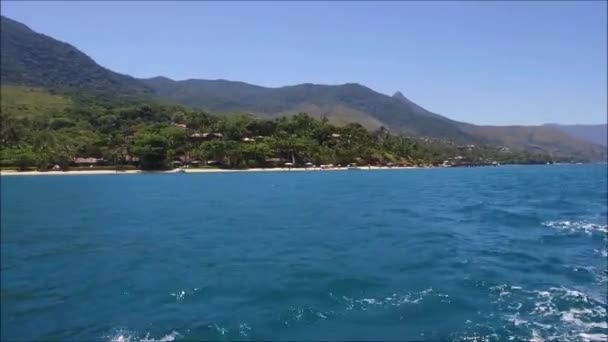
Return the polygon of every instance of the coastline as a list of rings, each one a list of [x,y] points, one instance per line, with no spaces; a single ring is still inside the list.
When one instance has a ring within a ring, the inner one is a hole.
[[[339,171],[363,171],[386,170],[430,169],[435,169],[454,168],[455,166],[450,167],[436,166],[394,166],[390,167],[386,166],[358,166],[356,167],[335,167],[331,168],[309,167],[293,167],[289,168],[285,167],[263,168],[235,169],[205,168],[187,168],[182,171],[178,168],[169,170],[155,171],[133,170],[115,171],[117,170],[81,170],[59,171],[30,171],[4,170],[0,170],[0,176],[38,176],[51,175],[55,176],[68,175],[110,175],[133,174],[153,174],[196,173],[231,173],[254,172],[296,172]],[[576,164],[556,163],[551,165],[574,165]],[[608,163],[588,163],[593,164],[605,165]],[[528,165],[526,164],[511,164],[514,165]],[[544,164],[532,164],[535,165],[546,165]]]
[[[97,170],[85,171],[81,170],[75,171],[28,171],[6,170],[0,171],[0,176],[35,176],[52,175],[56,176],[67,175],[110,175],[133,174],[165,174],[182,173],[177,169],[163,171],[153,171],[131,170],[122,171],[108,170]],[[346,171],[351,169],[347,167],[341,167],[327,168],[323,169],[318,167],[300,168],[287,168],[262,168],[240,169],[210,169],[206,168],[198,169],[195,168],[185,169],[183,173],[222,173],[245,172],[305,172],[328,171]],[[414,169],[431,168],[429,167],[384,167],[374,166],[366,167],[358,167],[355,171],[380,170],[395,170]]]

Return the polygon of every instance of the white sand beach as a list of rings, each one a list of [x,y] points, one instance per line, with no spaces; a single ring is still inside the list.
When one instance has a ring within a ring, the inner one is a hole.
[[[136,174],[143,172],[140,170],[114,171],[116,170],[99,170],[83,171],[81,170],[75,171],[28,171],[6,170],[0,171],[0,176],[26,176],[49,175],[92,175],[115,174]]]
[[[0,171],[0,176],[31,176],[54,175],[60,176],[63,175],[110,175],[133,174],[165,174],[180,173],[180,169],[175,169],[164,171],[153,171],[131,170],[122,171],[108,170],[94,170],[86,171],[82,170],[62,171],[28,171],[6,170]],[[306,171],[310,172],[323,171],[349,171],[353,168],[342,167],[324,168],[317,167],[299,168],[285,168],[262,168],[240,169],[199,168],[185,168],[182,173],[220,173],[243,172],[299,172]],[[393,167],[363,166],[355,168],[355,171],[378,170],[393,170],[416,169],[421,167]]]

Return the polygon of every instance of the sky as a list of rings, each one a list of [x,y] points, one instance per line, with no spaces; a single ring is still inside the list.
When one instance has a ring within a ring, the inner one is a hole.
[[[400,90],[406,97],[429,110],[456,120],[480,124],[603,123],[607,122],[607,5],[606,1],[472,2],[210,2],[148,2],[90,1],[68,2],[1,1],[2,14],[26,24],[34,30],[72,44],[109,69],[137,77],[152,77],[161,75],[178,80],[193,78],[233,80],[274,87],[302,83],[339,84],[356,82],[388,95]]]

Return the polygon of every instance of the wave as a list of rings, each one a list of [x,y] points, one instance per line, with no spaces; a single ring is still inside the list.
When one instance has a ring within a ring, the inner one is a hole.
[[[594,233],[608,233],[608,225],[602,224],[593,223],[586,221],[575,221],[563,220],[561,221],[548,221],[540,223],[544,226],[556,229],[560,231],[571,233],[584,233],[588,235],[592,235]]]
[[[505,285],[491,288],[503,313],[503,319],[511,324],[511,332],[515,333],[524,328],[529,332],[535,332],[539,340],[592,340],[600,338],[605,341],[608,336],[608,323],[606,319],[606,303],[600,302],[580,291],[563,287],[552,287],[542,290],[531,290]],[[516,339],[523,339],[523,336],[517,336]],[[534,336],[527,336],[527,340]]]

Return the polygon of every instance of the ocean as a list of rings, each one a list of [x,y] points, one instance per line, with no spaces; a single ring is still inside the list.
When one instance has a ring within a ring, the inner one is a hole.
[[[204,340],[232,341],[237,340],[456,340],[479,341],[508,340],[606,340],[608,334],[607,311],[607,165],[544,165],[536,166],[361,171],[49,176],[5,176],[1,177],[1,340],[157,341]]]

